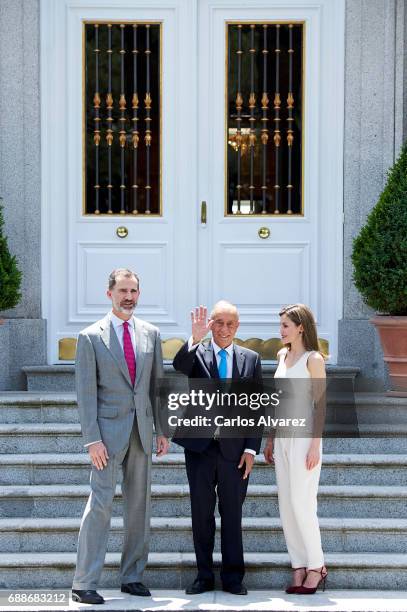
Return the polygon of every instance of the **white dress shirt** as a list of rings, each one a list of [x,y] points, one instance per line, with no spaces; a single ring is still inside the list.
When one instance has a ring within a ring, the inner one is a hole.
[[[233,371],[233,361],[234,345],[233,343],[224,349],[228,355],[226,356],[227,362],[227,374],[226,378],[231,380]],[[220,364],[221,358],[219,353],[222,349],[213,340],[211,340],[215,355],[218,369]],[[193,349],[200,343],[193,344],[193,340],[191,335],[188,342],[188,346],[189,350]],[[246,447],[243,451],[251,454],[255,456],[256,452],[253,450]]]
[[[112,310],[110,314],[110,319],[113,326],[122,349],[124,351],[123,340],[124,329],[123,325],[124,321],[115,315]],[[127,321],[130,327],[128,327],[133,348],[136,358],[137,358],[136,352],[135,329],[135,322],[133,316]]]

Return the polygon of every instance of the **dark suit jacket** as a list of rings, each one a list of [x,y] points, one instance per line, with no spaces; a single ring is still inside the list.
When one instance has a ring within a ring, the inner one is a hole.
[[[173,364],[175,370],[180,371],[191,379],[219,379],[216,357],[213,348],[212,343],[206,344],[201,343],[189,351],[187,342],[180,349],[174,359]],[[261,383],[262,379],[261,361],[259,354],[249,349],[234,345],[232,380],[254,380]],[[239,460],[245,448],[249,448],[258,453],[261,445],[261,438],[252,437],[248,438],[220,438],[219,443],[222,454],[226,459],[234,461]],[[204,452],[211,442],[211,438],[179,438],[175,437],[173,441],[186,449],[196,452]]]

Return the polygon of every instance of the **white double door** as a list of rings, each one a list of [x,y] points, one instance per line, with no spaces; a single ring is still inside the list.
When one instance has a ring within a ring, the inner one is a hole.
[[[75,337],[78,331],[104,315],[110,305],[105,294],[108,273],[117,266],[135,269],[141,277],[141,294],[137,315],[159,326],[164,339],[188,337],[190,331],[189,312],[195,304],[212,304],[223,297],[238,305],[241,318],[240,339],[278,337],[279,306],[299,301],[310,305],[317,318],[319,336],[328,340],[333,363],[337,354],[337,329],[342,307],[342,186],[344,1],[340,0],[293,1],[257,0],[162,0],[146,3],[124,0],[41,0],[42,122],[43,315],[48,321],[49,363],[59,363],[58,343],[62,338]],[[83,215],[83,135],[83,21],[162,22],[162,105],[161,109],[162,183],[162,217]],[[305,22],[303,144],[303,216],[225,216],[225,63],[226,59],[225,30],[227,23],[289,21]],[[128,232],[126,239],[117,235],[118,226],[125,226]],[[206,224],[202,223],[201,202],[206,201]],[[270,231],[268,239],[259,238],[261,226]]]

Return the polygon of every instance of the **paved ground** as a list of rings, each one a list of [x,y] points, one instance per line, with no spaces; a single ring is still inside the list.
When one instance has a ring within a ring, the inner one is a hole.
[[[251,591],[247,597],[240,597],[216,591],[211,593],[206,593],[192,598],[185,595],[184,591],[167,591],[153,590],[151,598],[142,598],[127,596],[117,590],[99,590],[106,600],[105,605],[93,606],[70,602],[70,606],[12,606],[0,605],[1,612],[23,610],[38,611],[89,610],[97,610],[101,612],[126,610],[153,611],[218,611],[232,612],[236,611],[263,612],[297,611],[304,612],[323,612],[327,611],[344,612],[407,612],[407,591],[348,591],[332,590],[310,596],[302,596],[288,595],[280,591]]]

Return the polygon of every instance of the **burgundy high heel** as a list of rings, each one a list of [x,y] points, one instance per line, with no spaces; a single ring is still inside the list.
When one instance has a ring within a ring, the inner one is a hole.
[[[288,594],[293,594],[297,592],[297,589],[301,588],[301,585],[297,586],[291,585],[285,589],[285,591]],[[302,567],[298,568],[292,568],[293,570],[294,571],[302,569],[306,570],[306,568],[305,567]]]
[[[323,593],[325,590],[326,580],[328,572],[324,565],[320,570],[314,570],[312,569],[307,571],[307,576],[309,572],[315,572],[321,575],[321,578],[315,588],[310,587],[306,587],[303,585],[296,590],[296,594],[314,594],[322,583],[323,587]],[[307,579],[305,578],[304,582]]]

